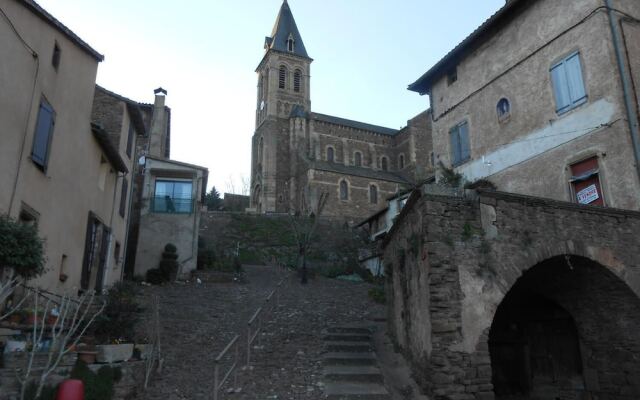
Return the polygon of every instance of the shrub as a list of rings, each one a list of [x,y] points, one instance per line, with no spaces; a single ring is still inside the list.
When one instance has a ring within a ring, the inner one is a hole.
[[[154,284],[160,284],[175,279],[179,264],[177,260],[178,258],[177,249],[175,245],[168,243],[170,244],[165,245],[161,260],[158,268],[147,270],[146,277],[147,282]]]
[[[114,392],[114,384],[120,380],[122,376],[121,368],[115,368],[107,366],[102,367],[95,373],[83,362],[79,360],[71,372],[70,378],[80,380],[84,383],[85,391],[85,400],[112,400]]]
[[[23,224],[15,221],[7,216],[0,216],[0,266],[13,268],[16,274],[24,278],[29,279],[37,276],[43,273],[45,263],[43,246],[44,242],[38,235],[37,229],[35,225]]]
[[[377,287],[369,289],[368,294],[369,296],[373,301],[377,303],[383,304],[387,301],[386,300],[385,292],[383,287]]]
[[[100,342],[105,343],[109,343],[117,339],[123,339],[126,341],[132,341],[135,333],[134,328],[138,319],[138,315],[141,310],[136,300],[137,291],[137,287],[134,283],[128,282],[121,282],[116,284],[109,290],[105,309],[103,313],[96,319],[94,327],[95,335]]]

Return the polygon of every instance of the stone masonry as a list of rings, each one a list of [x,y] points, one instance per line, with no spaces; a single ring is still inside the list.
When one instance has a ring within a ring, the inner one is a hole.
[[[489,337],[498,334],[498,321],[516,296],[531,299],[535,295],[559,306],[575,325],[577,365],[581,365],[567,377],[567,385],[558,378],[555,382],[539,380],[522,389],[522,396],[543,386],[555,395],[540,395],[540,399],[626,399],[640,397],[640,339],[637,334],[640,329],[640,268],[637,251],[640,239],[640,213],[593,207],[498,192],[468,192],[466,197],[442,196],[414,193],[385,242],[385,268],[387,279],[388,318],[389,330],[396,344],[411,362],[418,381],[431,399],[454,400],[523,399],[513,387],[519,378],[508,379],[500,374],[519,364],[513,361],[506,369],[501,363],[501,344]],[[562,366],[561,351],[547,350],[546,357],[556,366]],[[537,365],[532,354],[529,375],[545,376],[545,368]],[[551,335],[547,348],[562,339]],[[530,319],[528,325],[544,326],[538,320]],[[528,350],[534,352],[535,342]],[[555,369],[554,376],[563,375]]]

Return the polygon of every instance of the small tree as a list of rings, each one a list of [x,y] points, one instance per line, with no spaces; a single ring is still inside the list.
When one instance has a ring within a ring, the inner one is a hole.
[[[301,283],[304,284],[308,283],[306,260],[309,249],[313,241],[321,215],[328,198],[328,192],[321,192],[315,202],[310,200],[303,192],[301,204],[302,206],[300,210],[296,210],[290,213],[290,225],[292,229],[296,243],[298,268],[301,273]]]
[[[209,211],[215,210],[219,209],[222,205],[222,200],[219,193],[215,187],[215,186],[211,188],[211,190],[206,194],[205,199],[205,203]]]
[[[34,225],[19,223],[7,216],[0,216],[0,306],[4,305],[21,281],[38,276],[44,271],[45,260],[43,247],[44,241],[38,236],[37,229]],[[11,307],[3,313],[0,313],[0,320],[4,319],[22,304],[24,298],[19,301],[14,301]]]

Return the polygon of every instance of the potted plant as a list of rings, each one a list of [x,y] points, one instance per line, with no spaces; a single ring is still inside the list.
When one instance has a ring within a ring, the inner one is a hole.
[[[134,283],[128,282],[122,282],[113,286],[108,293],[105,309],[103,313],[96,321],[94,325],[94,330],[96,338],[99,344],[96,348],[98,352],[97,361],[107,363],[123,361],[127,361],[132,358],[134,345],[133,346],[134,327],[141,309],[138,305],[135,298],[137,289]]]

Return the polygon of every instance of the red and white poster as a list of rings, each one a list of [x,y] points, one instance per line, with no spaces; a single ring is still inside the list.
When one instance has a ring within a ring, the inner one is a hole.
[[[595,184],[593,184],[579,191],[576,195],[578,203],[583,204],[589,204],[599,199],[599,196],[597,188]]]

